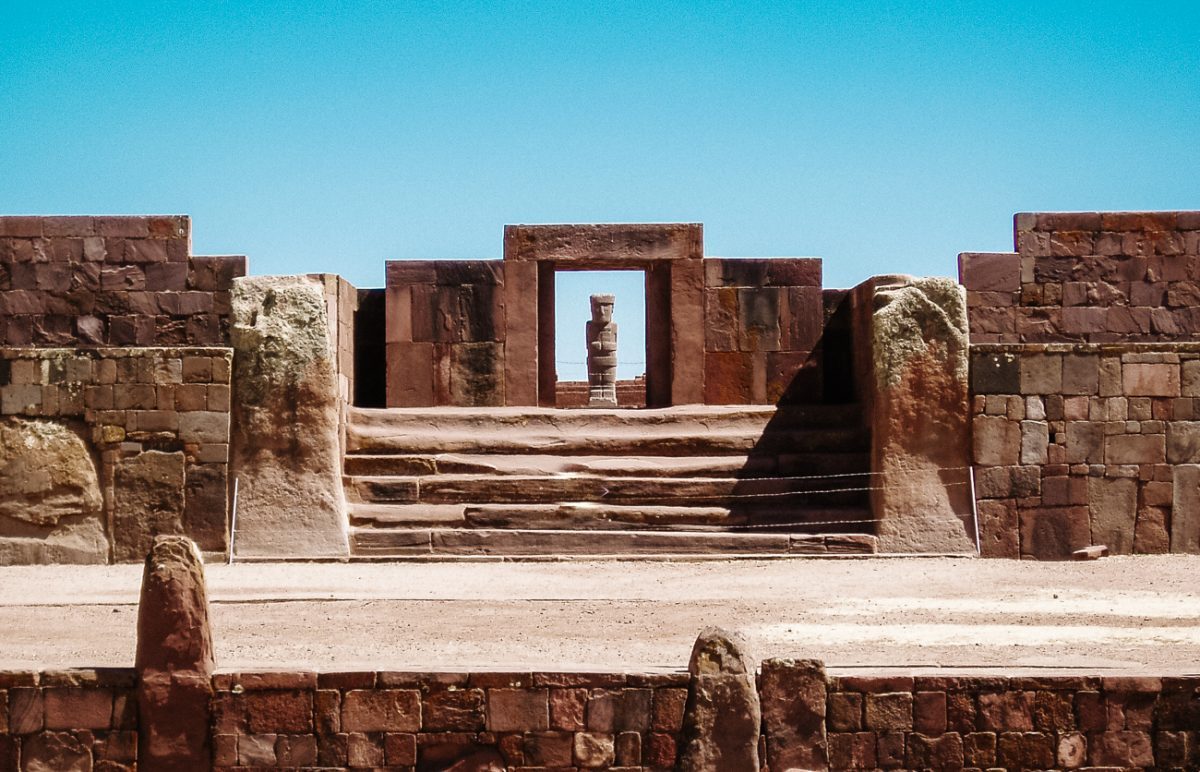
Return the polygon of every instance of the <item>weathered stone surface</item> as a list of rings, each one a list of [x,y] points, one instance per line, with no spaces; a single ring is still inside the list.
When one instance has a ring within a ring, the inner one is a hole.
[[[249,277],[235,280],[233,292],[234,401],[232,463],[239,487],[235,548],[238,555],[328,556],[348,553],[345,504],[342,491],[339,428],[340,408],[334,362],[335,343],[330,340],[322,287],[303,277]]]
[[[183,452],[148,451],[116,462],[114,470],[113,553],[115,561],[130,562],[141,560],[150,550],[157,535],[182,535],[184,531],[183,517],[185,501],[185,461]]]
[[[102,563],[108,560],[108,543],[103,522],[102,499],[95,463],[86,445],[79,435],[65,424],[47,420],[29,420],[9,417],[0,420],[0,565],[30,563]]]
[[[823,664],[816,660],[796,660],[772,659],[763,662],[760,687],[761,708],[767,739],[766,745],[767,765],[772,770],[785,770],[796,769],[808,770],[828,768],[827,747],[825,722],[827,698],[827,681]]]
[[[1195,554],[1200,553],[1200,465],[1192,464],[1183,464],[1175,467],[1173,474],[1173,502],[1170,525],[1170,551],[1174,553],[1184,553]]]
[[[188,539],[175,536],[156,537],[145,564],[138,616],[137,654],[139,722],[138,768],[147,772],[199,772],[210,769],[211,679],[214,657],[202,563],[196,546]]]
[[[44,732],[25,739],[22,748],[22,772],[93,772],[92,756],[87,745],[68,732]]]
[[[880,520],[877,531],[881,552],[974,552],[974,545],[968,537],[966,521],[972,510],[965,472],[953,473],[946,470],[964,470],[971,462],[971,438],[968,387],[968,328],[963,288],[947,278],[878,277],[855,289],[858,327],[867,327],[871,350],[871,408],[872,466],[883,489],[872,496],[873,515]]]
[[[1124,478],[1089,477],[1088,482],[1088,503],[1091,519],[1092,543],[1107,545],[1112,554],[1129,554],[1133,552],[1137,501],[1137,480]]]
[[[700,634],[693,649],[689,665],[691,676],[689,696],[685,712],[677,769],[681,772],[753,772],[760,768],[758,748],[760,735],[761,715],[758,692],[755,684],[753,664],[746,661],[741,642],[733,635],[717,628],[708,628]]]

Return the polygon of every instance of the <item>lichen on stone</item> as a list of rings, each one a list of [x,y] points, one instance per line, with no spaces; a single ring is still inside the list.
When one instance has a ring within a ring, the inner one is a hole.
[[[319,285],[303,276],[256,276],[235,279],[231,299],[233,322],[231,330],[231,342],[238,355],[238,368],[252,370],[251,383],[281,385],[293,383],[304,374],[309,363],[332,357],[327,330],[327,314],[323,294]]]
[[[939,277],[897,277],[891,283],[877,285],[875,297],[873,355],[877,382],[880,388],[897,385],[907,364],[914,358],[928,353],[931,345],[937,344],[944,353],[952,352],[954,372],[957,377],[966,379],[968,334],[964,287],[951,279]]]

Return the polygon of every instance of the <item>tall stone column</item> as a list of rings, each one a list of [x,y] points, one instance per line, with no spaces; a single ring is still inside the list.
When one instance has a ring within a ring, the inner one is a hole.
[[[589,382],[589,407],[616,407],[617,353],[617,336],[618,326],[612,320],[615,296],[611,294],[595,294],[590,297],[592,319],[586,324],[588,378]]]

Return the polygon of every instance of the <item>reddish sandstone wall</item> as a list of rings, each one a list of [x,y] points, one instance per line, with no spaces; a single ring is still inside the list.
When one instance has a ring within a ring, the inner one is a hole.
[[[1019,213],[1014,220],[1015,253],[982,254],[967,253],[960,256],[960,279],[967,289],[972,343],[1123,342],[1194,340],[1200,326],[1200,212],[1112,213]]]
[[[818,348],[824,321],[820,259],[801,258],[748,259],[705,258],[705,303],[704,400],[706,404],[775,404],[785,399],[792,402],[820,402],[822,379]]]
[[[12,346],[145,346],[226,345],[228,341],[229,290],[233,278],[246,273],[245,257],[193,257],[190,253],[190,219],[184,216],[81,217],[0,217],[0,342]]]
[[[214,676],[212,745],[216,770],[324,767],[328,769],[443,769],[467,756],[515,768],[666,770],[675,765],[690,677],[685,673],[660,675],[532,673],[405,673],[369,672],[333,673],[287,672],[221,673]],[[1193,769],[1200,765],[1200,677],[1126,677],[1048,674],[1043,676],[831,676],[802,694],[759,686],[764,716],[763,748],[807,745],[834,770],[861,769]],[[126,772],[134,768],[138,747],[134,670],[117,669],[40,672],[0,672],[0,769],[90,769]]]
[[[214,745],[216,768],[321,766],[336,769],[358,768],[441,769],[470,754],[514,767],[573,769],[623,767],[665,769],[673,767],[687,693],[688,674],[657,676],[563,673],[358,673],[268,673],[218,674],[215,678]]]
[[[1017,214],[1014,221],[1015,253],[959,255],[960,277],[967,290],[972,353],[973,457],[983,555],[1059,559],[1084,546],[1105,545],[1114,553],[1200,552],[1200,479],[1195,451],[1195,381],[1200,335],[1200,212]]]

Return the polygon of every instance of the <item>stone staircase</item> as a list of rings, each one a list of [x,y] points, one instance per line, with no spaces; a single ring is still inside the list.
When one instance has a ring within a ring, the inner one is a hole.
[[[861,426],[858,405],[817,405],[780,408],[768,406],[688,406],[660,409],[446,408],[351,409],[344,481],[349,502],[352,554],[359,556],[448,555],[500,555],[523,556],[598,555],[856,553],[875,551],[867,500],[869,435]]]

